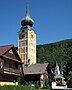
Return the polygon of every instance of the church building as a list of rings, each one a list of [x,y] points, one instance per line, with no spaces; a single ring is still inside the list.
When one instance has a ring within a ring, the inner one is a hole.
[[[36,34],[33,28],[34,21],[33,20],[30,16],[28,6],[26,6],[26,13],[25,17],[21,20],[21,27],[19,32],[18,33],[18,50],[16,50],[16,49],[13,45],[3,46],[0,47],[0,85],[15,85],[17,83],[18,86],[18,79],[19,81],[21,77],[22,82],[21,80],[21,84],[24,84],[28,82],[32,82],[36,84],[38,83],[38,84],[42,89],[45,84],[46,79],[48,79],[48,75],[52,72],[51,71],[50,67],[48,63],[38,64],[36,62]]]
[[[18,33],[18,53],[21,59],[24,64],[36,64],[36,34],[32,26],[33,26],[34,22],[34,21],[30,16],[28,6],[26,6],[26,13],[25,17],[21,20],[21,23],[22,27],[21,27],[19,32]]]
[[[42,87],[45,85],[45,80],[48,79],[48,75],[51,71],[48,63],[46,63],[40,64],[36,63],[36,34],[32,26],[33,26],[34,22],[32,18],[30,16],[28,6],[26,6],[26,13],[25,17],[21,20],[21,24],[22,26],[19,32],[18,33],[18,53],[22,61],[23,65],[21,66],[23,66],[24,80],[23,82],[24,84],[28,82],[32,82],[36,84],[37,82],[39,86]]]

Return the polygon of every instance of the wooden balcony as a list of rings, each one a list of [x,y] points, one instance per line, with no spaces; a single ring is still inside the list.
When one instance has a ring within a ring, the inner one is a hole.
[[[22,76],[22,70],[20,73],[20,70],[11,68],[5,67],[4,68],[4,72],[2,73],[13,75]]]

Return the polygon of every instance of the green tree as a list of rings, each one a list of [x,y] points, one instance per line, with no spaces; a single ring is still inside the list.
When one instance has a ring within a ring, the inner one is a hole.
[[[61,70],[63,70],[64,74],[64,78],[65,76],[67,83],[70,79],[68,78],[71,78],[71,74],[70,76],[69,72],[72,71],[71,67],[72,69],[72,39],[67,39],[69,40],[64,40],[59,42],[48,44],[41,45],[37,45],[37,63],[45,63],[45,62],[49,63],[52,70],[54,71],[55,67],[56,60],[58,62]]]
[[[72,72],[69,72],[69,75],[67,80],[67,84],[69,88],[72,88]]]

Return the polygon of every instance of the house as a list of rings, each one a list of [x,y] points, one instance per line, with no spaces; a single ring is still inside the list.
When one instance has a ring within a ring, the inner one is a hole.
[[[48,77],[48,75],[51,71],[50,72],[49,64],[48,63],[45,63],[41,64],[32,64],[27,66],[23,64],[24,80],[24,83],[26,83],[30,81],[31,82],[36,83],[34,84],[38,83],[39,86],[42,87],[45,85],[45,81]]]
[[[15,45],[8,45],[4,46],[0,46],[0,85],[12,85],[17,84],[14,82],[17,82],[20,77],[23,77],[22,67],[22,63],[20,58],[14,46]]]

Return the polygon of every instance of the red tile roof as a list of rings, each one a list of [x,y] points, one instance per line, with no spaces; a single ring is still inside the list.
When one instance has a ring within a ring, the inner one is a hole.
[[[7,45],[5,46],[0,46],[0,56],[6,58],[11,59],[9,60],[13,60],[17,62],[22,63],[18,54],[18,53],[17,54],[19,58],[17,59],[10,57],[9,57],[4,54],[10,50],[10,49],[14,48],[14,45]],[[17,52],[16,50],[15,51]],[[19,60],[18,61],[18,59],[19,59]]]
[[[5,46],[0,46],[0,55],[2,55],[11,48],[14,46],[12,45],[7,45]]]

